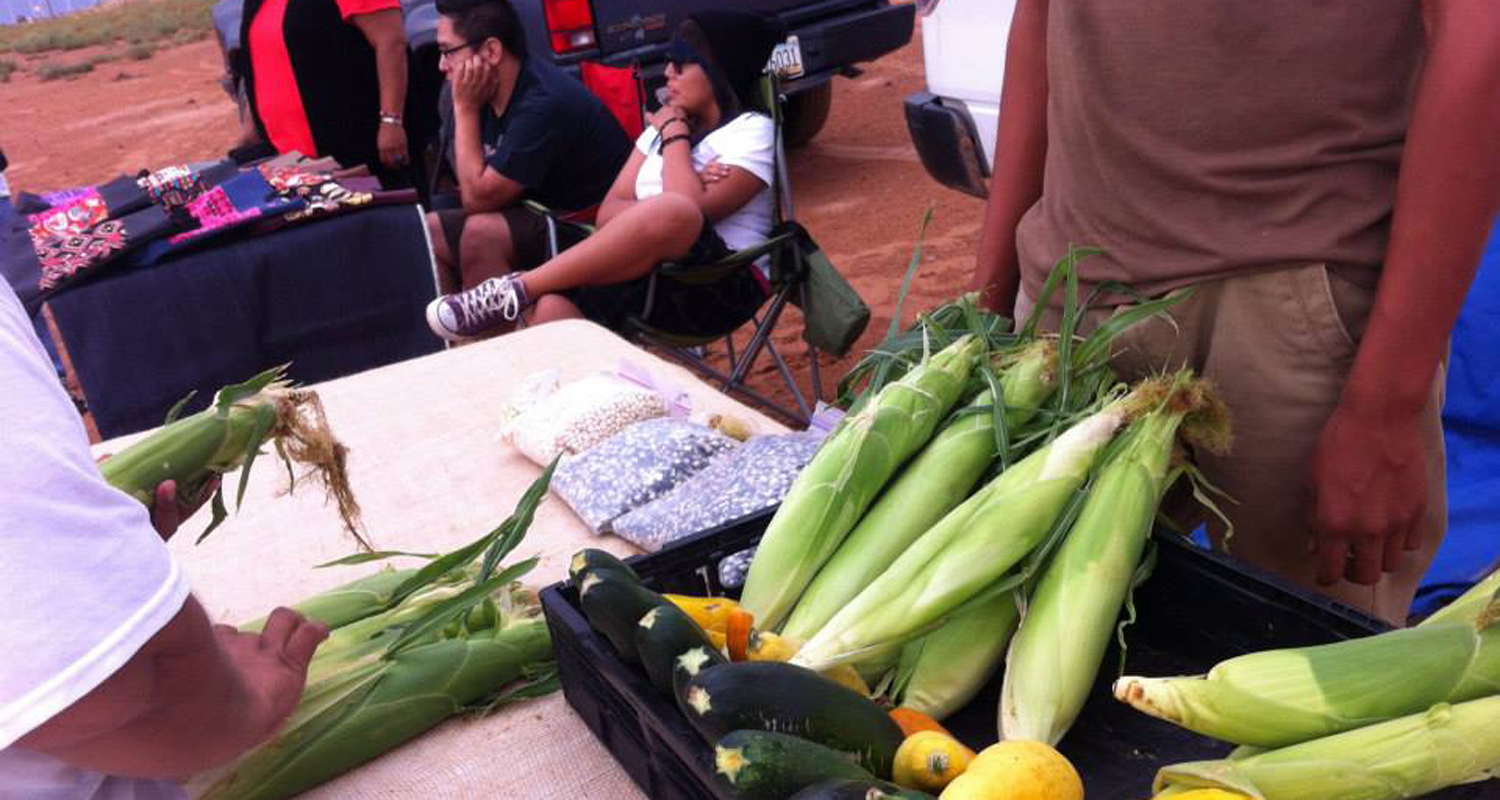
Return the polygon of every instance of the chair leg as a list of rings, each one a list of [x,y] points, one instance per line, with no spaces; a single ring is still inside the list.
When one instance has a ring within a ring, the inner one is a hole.
[[[773,344],[768,342],[766,347],[783,379],[792,393],[799,410],[805,418],[810,419],[812,414],[809,405],[796,380],[785,361],[775,349]]]
[[[814,346],[809,344],[807,348],[810,368],[810,374],[812,385],[813,396],[815,404],[823,399],[818,356],[819,350]]]

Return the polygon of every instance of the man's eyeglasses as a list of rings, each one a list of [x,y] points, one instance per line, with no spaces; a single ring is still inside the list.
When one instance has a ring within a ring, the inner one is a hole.
[[[440,60],[446,60],[456,53],[465,49],[476,46],[479,42],[466,42],[447,48],[439,48]]]

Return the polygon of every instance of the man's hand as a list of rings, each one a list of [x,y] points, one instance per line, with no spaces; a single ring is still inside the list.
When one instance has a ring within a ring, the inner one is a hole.
[[[499,81],[498,71],[486,61],[476,56],[465,60],[450,72],[449,78],[452,85],[452,91],[455,110],[476,111],[489,102]]]
[[[407,152],[408,144],[406,132],[401,125],[389,124],[383,122],[378,126],[377,139],[377,146],[380,160],[383,165],[389,168],[398,169],[406,166],[408,157]]]
[[[250,695],[251,730],[258,732],[260,741],[269,738],[295,709],[302,695],[309,663],[318,646],[328,635],[327,626],[311,621],[289,608],[279,607],[271,613],[261,633],[244,633],[229,625],[214,625],[213,631],[223,652],[236,667]]]
[[[1420,415],[1395,415],[1384,418],[1339,406],[1324,427],[1314,455],[1310,471],[1312,550],[1318,560],[1317,581],[1329,586],[1342,578],[1364,586],[1379,582],[1382,573],[1396,570],[1404,553],[1421,547],[1428,494],[1427,460],[1419,425]]]
[[[170,540],[182,523],[190,517],[212,496],[219,486],[220,478],[215,476],[206,483],[195,499],[185,499],[178,496],[176,482],[172,480],[165,481],[158,485],[150,511],[151,523],[164,541]]]

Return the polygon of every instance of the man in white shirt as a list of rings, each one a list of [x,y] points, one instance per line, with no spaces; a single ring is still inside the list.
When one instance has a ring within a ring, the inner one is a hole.
[[[261,634],[244,634],[226,625],[213,626],[163,543],[177,528],[170,485],[158,492],[157,514],[105,483],[89,453],[85,432],[12,289],[0,281],[0,554],[0,597],[6,598],[0,621],[0,765],[0,798],[22,797],[43,800],[161,800],[183,796],[174,779],[222,764],[269,737],[298,704],[309,660],[327,630],[287,609],[276,609]]]

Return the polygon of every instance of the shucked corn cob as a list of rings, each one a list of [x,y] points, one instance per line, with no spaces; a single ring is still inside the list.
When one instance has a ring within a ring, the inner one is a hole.
[[[1041,543],[1085,481],[1099,455],[1128,418],[1129,398],[1110,403],[992,480],[926,532],[807,642],[793,662],[819,670],[879,647],[904,641],[920,634],[993,585]]]
[[[1205,735],[1242,745],[1280,747],[1416,713],[1441,702],[1456,703],[1500,693],[1500,603],[1492,599],[1491,606],[1470,623],[1460,621],[1400,630],[1329,645],[1252,653],[1222,662],[1203,677],[1163,678],[1122,677],[1114,684],[1116,697],[1140,710]]]
[[[765,630],[778,628],[813,577],[868,508],[879,491],[902,464],[925,443],[959,398],[984,343],[966,335],[883,389],[859,411],[846,417],[791,487],[763,537],[746,578],[741,603]]]
[[[1173,477],[1170,464],[1177,449],[1179,427],[1190,414],[1216,418],[1215,428],[1223,427],[1224,411],[1206,384],[1185,372],[1146,380],[1133,391],[1141,413],[1113,446],[1093,481],[1079,517],[1041,575],[1007,655],[999,718],[1002,738],[1035,740],[1055,745],[1069,729],[1086,701],[1144,552],[1158,506]]]
[[[265,371],[244,383],[223,387],[207,409],[184,418],[169,421],[163,427],[104,461],[99,469],[108,482],[149,506],[159,483],[174,479],[181,497],[198,499],[212,478],[239,468],[242,472],[237,496],[243,500],[250,467],[263,444],[270,440],[290,470],[293,462],[307,466],[337,505],[344,526],[366,550],[370,548],[360,532],[359,507],[349,486],[346,463],[347,449],[333,437],[316,393],[291,388],[284,379],[284,366]],[[225,518],[222,487],[214,494],[214,519],[199,541]]]
[[[1194,762],[1167,767],[1158,772],[1155,785],[1156,797],[1174,797],[1195,788],[1218,788],[1241,792],[1256,800],[1395,800],[1417,797],[1438,789],[1476,779],[1500,767],[1500,695],[1454,705],[1442,704],[1409,716],[1278,749],[1215,761]]]
[[[987,389],[969,404],[970,409],[985,409],[957,418],[928,443],[878,499],[811,582],[785,623],[783,634],[797,641],[809,639],[932,525],[968,497],[996,455],[994,417],[987,408],[996,402],[993,393]],[[1000,377],[1006,428],[1012,432],[1032,418],[1055,386],[1056,352],[1052,341],[1038,341],[1024,349]]]

